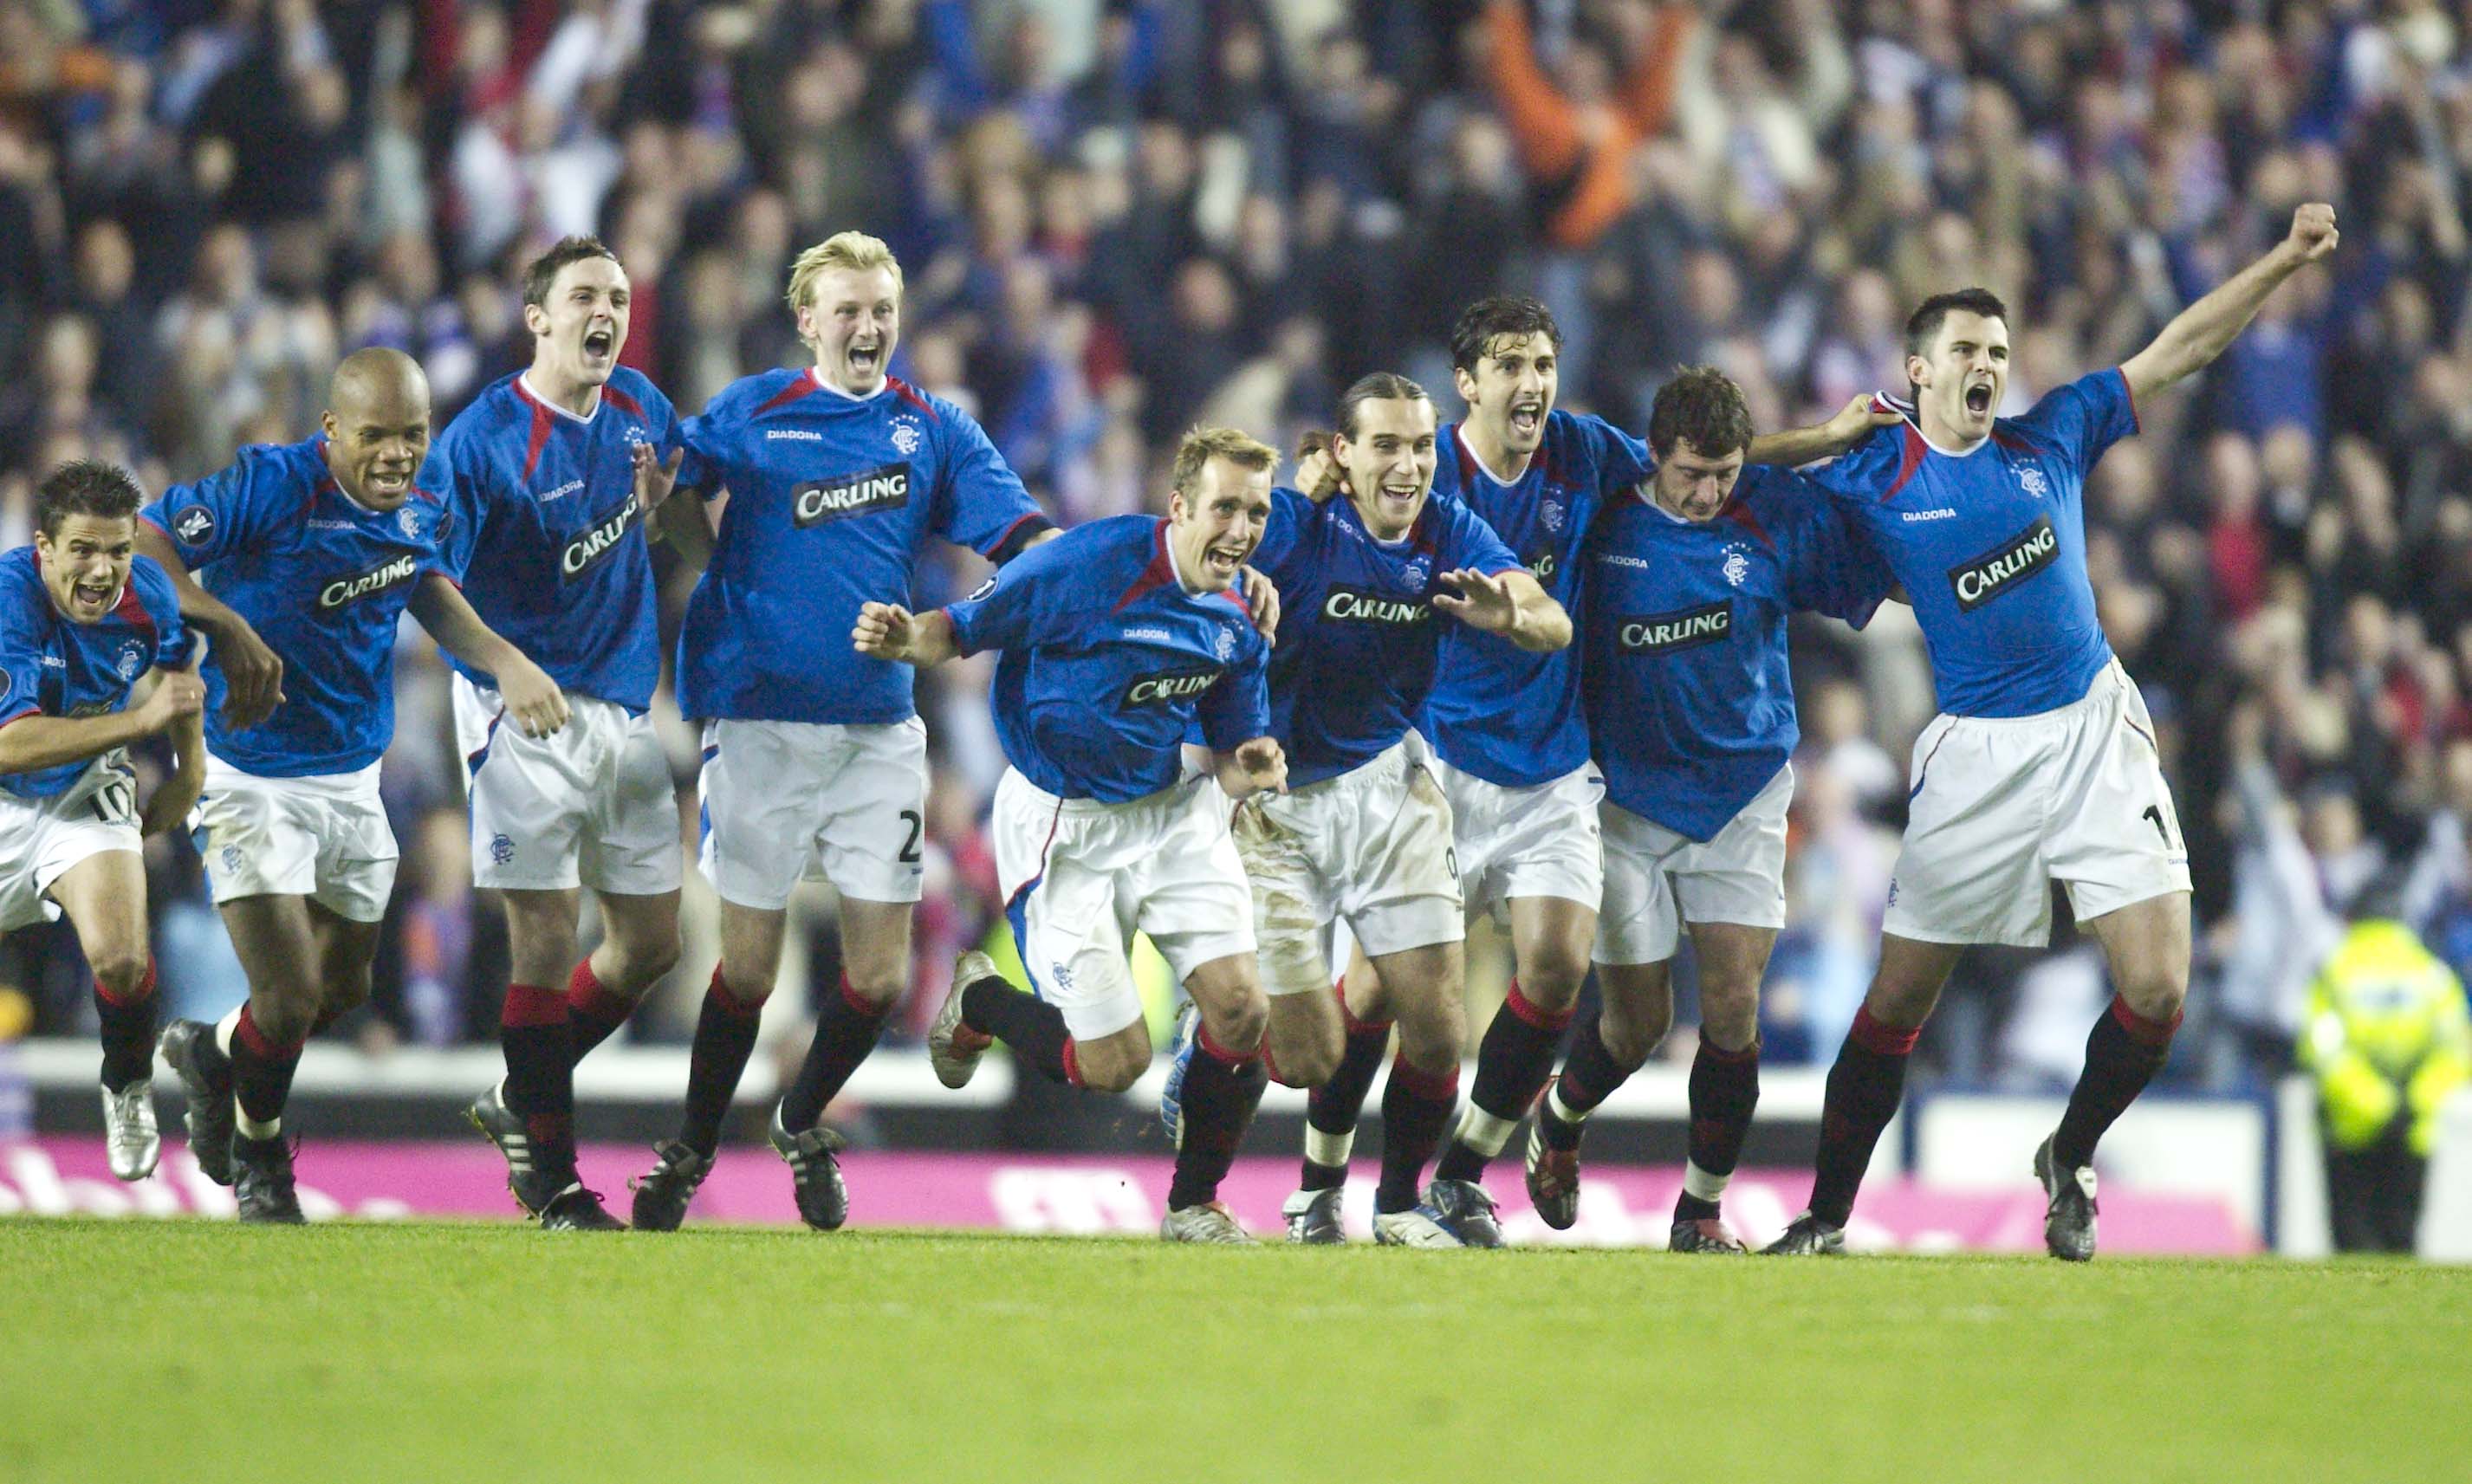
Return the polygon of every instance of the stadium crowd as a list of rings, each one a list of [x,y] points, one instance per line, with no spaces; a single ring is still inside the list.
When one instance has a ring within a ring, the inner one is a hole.
[[[561,234],[598,233],[619,252],[636,291],[625,358],[691,412],[736,375],[801,358],[780,288],[796,250],[849,225],[886,237],[909,270],[899,375],[971,410],[1059,524],[1162,505],[1175,435],[1199,421],[1295,437],[1362,372],[1390,367],[1447,388],[1443,337],[1461,305],[1495,291],[1539,294],[1565,330],[1562,401],[1636,429],[1674,366],[1711,363],[1743,385],[1761,429],[1818,420],[1865,389],[1902,389],[1902,316],[1929,292],[1981,282],[2020,309],[2008,410],[2138,349],[2173,313],[2277,239],[2300,200],[2335,201],[2349,228],[2336,272],[2295,280],[2211,373],[2138,411],[2143,434],[2107,456],[2088,489],[2089,560],[2106,630],[2157,718],[2196,871],[2200,957],[2176,1076],[2229,1087],[2288,1068],[2310,975],[2359,893],[2382,884],[2459,971],[2472,964],[2472,322],[2463,314],[2472,140],[2472,9],[2421,0],[2067,5],[2039,0],[1659,5],[1641,0],[749,0],[748,4],[0,0],[0,547],[28,541],[33,480],[86,453],[129,462],[151,491],[310,430],[337,359],[368,344],[406,349],[427,367],[442,421],[526,358],[517,267]],[[1860,634],[1815,619],[1795,635],[1805,716],[1785,934],[1762,1014],[1771,1061],[1826,1060],[1868,979],[1904,805],[1904,749],[1935,709],[1917,630],[1897,611]],[[487,1040],[506,978],[503,923],[473,895],[443,664],[408,626],[385,792],[406,855],[364,1039]],[[2066,1088],[2105,989],[2100,958],[2062,930],[2053,952],[1977,951],[1923,1046],[1947,1076],[2020,1088]],[[939,1002],[952,954],[998,922],[985,807],[1001,766],[978,660],[920,679],[937,762],[914,1015]],[[168,1014],[218,1013],[245,991],[189,850],[150,846]],[[34,999],[36,1027],[67,1034],[89,1010],[66,929],[22,932],[0,950],[0,978]],[[670,995],[634,1033],[682,1035],[713,950],[708,894]],[[785,973],[831,985],[829,903],[816,905]],[[948,549],[918,593],[921,606],[967,591],[985,566]],[[694,784],[695,734],[665,717],[680,788]]]

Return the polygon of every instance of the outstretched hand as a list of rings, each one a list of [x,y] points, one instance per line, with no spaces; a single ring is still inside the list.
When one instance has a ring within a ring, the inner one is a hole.
[[[648,517],[662,505],[674,490],[685,449],[682,445],[674,449],[666,460],[658,460],[652,444],[639,442],[632,447],[633,483],[639,510]]]
[[[1518,602],[1508,582],[1508,574],[1490,575],[1472,569],[1458,569],[1438,575],[1438,581],[1460,588],[1462,596],[1438,592],[1432,601],[1436,608],[1476,628],[1506,635],[1517,624]]]

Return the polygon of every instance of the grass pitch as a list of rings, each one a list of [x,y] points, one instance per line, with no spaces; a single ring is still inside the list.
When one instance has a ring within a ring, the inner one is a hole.
[[[507,1224],[338,1225],[270,1231],[205,1222],[0,1220],[0,1480],[1119,1480],[1799,1479],[1852,1481],[2462,1480],[2472,1469],[2460,1422],[2472,1362],[2472,1271],[2391,1264],[1866,1258],[1795,1263],[1596,1251],[1202,1250],[1130,1241],[740,1231],[553,1237]]]

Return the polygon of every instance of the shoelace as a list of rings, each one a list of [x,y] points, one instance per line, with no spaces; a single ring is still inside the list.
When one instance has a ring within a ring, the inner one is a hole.
[[[113,1106],[111,1122],[115,1141],[130,1147],[142,1145],[147,1136],[155,1131],[150,1090],[142,1084],[134,1084],[110,1095]]]

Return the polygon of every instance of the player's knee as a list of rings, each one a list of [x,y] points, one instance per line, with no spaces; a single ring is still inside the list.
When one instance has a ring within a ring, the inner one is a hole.
[[[1250,1054],[1262,1046],[1268,1029],[1269,1013],[1267,998],[1257,989],[1216,1013],[1205,1015],[1205,1023],[1215,1044],[1236,1054]]]
[[[2187,996],[2188,973],[2186,964],[2151,966],[2121,977],[2117,981],[2119,994],[2132,1011],[2144,1020],[2168,1023],[2180,1013]]]
[[[1321,1086],[1336,1072],[1343,1053],[1343,1043],[1338,1035],[1317,1035],[1285,1042],[1274,1037],[1266,1043],[1271,1066],[1276,1080],[1287,1086],[1307,1089]]]
[[[1131,1087],[1147,1069],[1150,1059],[1145,1039],[1144,1049],[1137,1054],[1119,1038],[1112,1037],[1094,1042],[1075,1042],[1075,1060],[1081,1085],[1087,1090],[1105,1093],[1121,1093]]]
[[[1537,1008],[1552,1014],[1565,1011],[1575,1004],[1590,968],[1590,946],[1557,940],[1537,943],[1517,962],[1517,978],[1522,998]]]
[[[1701,987],[1701,1036],[1728,1052],[1742,1049],[1756,1037],[1758,1023],[1758,1001],[1756,985],[1722,984],[1704,980]]]
[[[852,995],[881,1012],[890,1008],[902,998],[908,987],[907,975],[898,969],[853,969],[845,974],[845,980]]]
[[[124,999],[132,994],[145,978],[149,964],[149,956],[141,944],[105,946],[87,949],[88,963],[95,979],[113,999]]]
[[[1599,1037],[1608,1055],[1626,1069],[1635,1070],[1644,1064],[1672,1028],[1672,1008],[1670,999],[1653,1004],[1619,1007],[1609,1000],[1599,1023]]]

